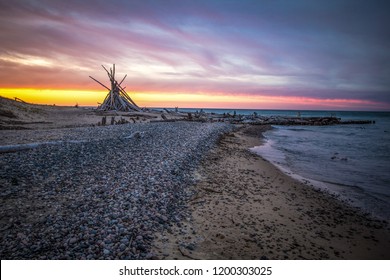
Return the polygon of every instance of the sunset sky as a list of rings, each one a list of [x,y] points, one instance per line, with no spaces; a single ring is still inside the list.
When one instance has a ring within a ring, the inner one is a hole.
[[[234,1],[193,0],[129,1],[112,0],[96,1],[89,0],[81,1],[66,0],[0,1],[0,95],[12,98],[16,96],[29,102],[49,104],[84,105],[96,106],[98,102],[102,102],[107,91],[88,77],[90,75],[108,85],[108,77],[100,65],[110,66],[115,62],[118,81],[127,73],[127,78],[123,84],[139,106],[168,107],[275,109],[384,110],[390,110],[390,6],[389,1],[333,0],[320,1],[308,0],[284,1],[280,0]]]

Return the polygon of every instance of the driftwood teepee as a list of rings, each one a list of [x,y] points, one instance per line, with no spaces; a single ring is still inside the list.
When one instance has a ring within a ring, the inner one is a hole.
[[[121,85],[127,76],[126,74],[119,84],[115,79],[115,64],[113,64],[113,68],[110,68],[110,72],[102,65],[103,68],[107,73],[111,83],[111,89],[91,76],[88,76],[98,83],[109,91],[103,102],[98,108],[105,111],[111,110],[126,111],[141,111],[141,110],[126,92],[124,87],[121,86]]]

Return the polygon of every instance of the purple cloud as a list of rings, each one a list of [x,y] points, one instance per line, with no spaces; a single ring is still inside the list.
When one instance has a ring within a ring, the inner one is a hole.
[[[97,87],[86,77],[98,71],[100,63],[116,63],[124,73],[128,73],[131,87],[138,90],[188,92],[204,92],[233,94],[272,95],[343,99],[359,99],[381,103],[390,110],[390,52],[390,31],[385,27],[390,25],[387,15],[390,6],[383,1],[241,1],[46,1],[41,0],[0,3],[0,87],[49,87],[66,86],[73,88]]]

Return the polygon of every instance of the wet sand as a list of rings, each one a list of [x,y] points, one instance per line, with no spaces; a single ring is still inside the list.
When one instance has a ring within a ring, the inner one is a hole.
[[[261,144],[261,132],[268,128],[263,126],[250,126],[226,135],[221,140],[218,146],[208,156],[194,175],[199,180],[195,187],[195,195],[187,202],[191,216],[184,223],[159,233],[153,245],[153,251],[160,259],[390,259],[390,232],[386,223],[372,219],[328,194],[317,190],[286,175],[267,161],[249,151],[249,148]]]

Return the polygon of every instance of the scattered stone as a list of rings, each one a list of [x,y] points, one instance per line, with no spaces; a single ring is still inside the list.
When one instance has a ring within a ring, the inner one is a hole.
[[[77,238],[71,238],[69,241],[70,244],[73,244],[77,242],[78,241]]]
[[[143,123],[76,128],[27,131],[23,141],[28,138],[33,143],[50,140],[58,142],[58,145],[39,145],[33,149],[0,154],[0,184],[2,188],[0,211],[0,219],[2,234],[0,241],[0,255],[5,259],[149,259],[154,257],[150,253],[153,234],[189,218],[185,202],[194,194],[188,190],[188,186],[195,183],[192,173],[198,166],[202,158],[216,143],[220,135],[233,129],[233,125],[222,123],[208,123],[168,122],[166,123]]]

